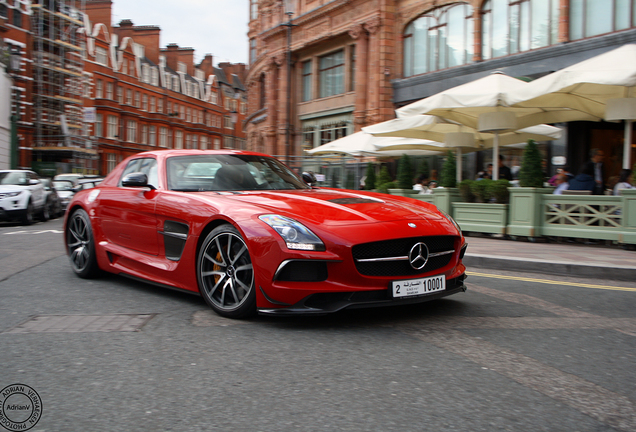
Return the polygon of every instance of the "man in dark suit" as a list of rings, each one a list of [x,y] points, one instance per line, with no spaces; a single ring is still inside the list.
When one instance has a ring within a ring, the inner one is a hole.
[[[499,179],[505,179],[510,181],[514,179],[513,178],[510,168],[508,166],[504,165],[504,157],[503,155],[499,155],[499,160],[498,175]]]
[[[592,176],[595,181],[595,186],[593,194],[598,195],[603,195],[605,190],[604,177],[604,169],[603,165],[604,155],[603,151],[597,148],[595,148],[590,151],[590,161],[586,165],[587,168],[593,172]]]

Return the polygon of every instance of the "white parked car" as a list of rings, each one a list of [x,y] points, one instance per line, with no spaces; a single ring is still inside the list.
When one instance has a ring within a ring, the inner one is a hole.
[[[32,223],[37,214],[43,221],[49,219],[48,209],[46,205],[46,194],[44,184],[35,172],[27,170],[0,170],[0,220],[18,220],[27,225]]]

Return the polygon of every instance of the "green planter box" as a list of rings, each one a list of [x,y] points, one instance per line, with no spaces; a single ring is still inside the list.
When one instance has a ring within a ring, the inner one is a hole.
[[[443,188],[439,187],[433,189],[433,195],[434,199],[433,202],[439,209],[444,211],[449,214],[452,214],[452,207],[453,203],[461,201],[461,197],[458,188]]]
[[[508,204],[484,203],[470,203],[456,202],[452,204],[453,210],[452,215],[463,231],[497,234],[505,234],[506,232],[508,217]]]
[[[636,244],[636,189],[625,189],[621,191],[623,203],[623,230],[622,237],[620,240],[621,243],[632,244]]]
[[[509,223],[507,229],[508,234],[514,236],[536,237],[541,235],[542,215],[542,204],[541,195],[551,193],[550,189],[543,188],[521,187],[512,187],[508,189],[510,194],[509,215]]]
[[[389,194],[394,195],[400,196],[413,197],[413,195],[416,195],[419,191],[411,189],[396,189],[390,188],[392,189],[388,189]]]

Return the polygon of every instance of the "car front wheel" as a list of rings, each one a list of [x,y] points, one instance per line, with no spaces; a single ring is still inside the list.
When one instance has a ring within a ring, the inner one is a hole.
[[[92,278],[98,276],[100,272],[97,262],[94,239],[89,217],[85,210],[79,209],[74,212],[69,218],[65,233],[67,250],[73,271],[81,278]]]
[[[256,312],[256,298],[253,267],[247,245],[237,229],[230,225],[221,225],[210,232],[205,239],[199,251],[197,262],[197,275],[199,287],[201,294],[214,311],[220,315],[231,318],[242,318],[252,315]]]
[[[22,223],[25,225],[31,225],[34,221],[34,207],[31,201],[29,200],[23,216],[22,219]]]

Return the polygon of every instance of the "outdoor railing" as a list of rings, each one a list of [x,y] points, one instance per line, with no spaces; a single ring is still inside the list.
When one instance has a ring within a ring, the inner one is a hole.
[[[620,241],[623,230],[623,220],[622,216],[623,198],[619,196],[598,196],[590,195],[586,196],[564,195],[542,195],[541,199],[543,211],[541,234],[546,236],[571,237]]]

